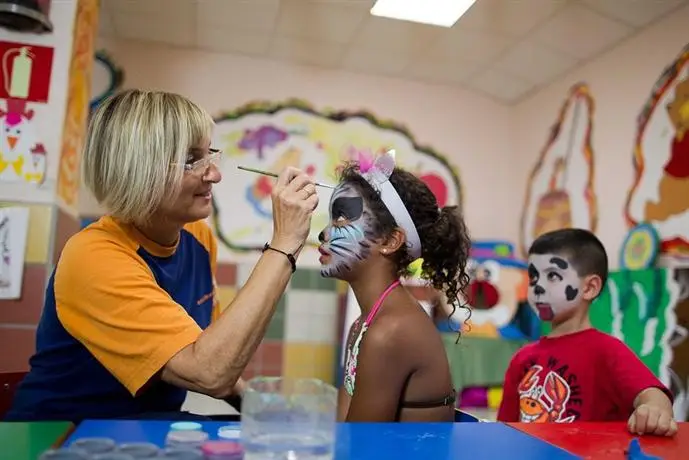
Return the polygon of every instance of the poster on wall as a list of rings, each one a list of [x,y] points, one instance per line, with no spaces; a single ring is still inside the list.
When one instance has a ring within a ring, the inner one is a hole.
[[[25,100],[19,99],[9,99],[0,102],[0,182],[20,182],[36,184],[43,184],[46,174],[47,156],[45,147],[38,137],[35,121],[35,111],[30,108]]]
[[[29,209],[21,207],[5,207],[0,209],[0,299],[20,299],[29,221]]]
[[[229,249],[237,251],[259,250],[272,235],[271,193],[275,179],[237,170],[238,165],[276,172],[288,166],[299,167],[320,182],[335,184],[337,180],[337,168],[345,161],[357,159],[357,151],[375,154],[394,148],[398,165],[418,175],[436,195],[440,206],[461,204],[462,197],[459,176],[447,160],[432,149],[418,145],[408,130],[394,123],[381,121],[369,113],[317,111],[302,101],[289,101],[285,103],[253,103],[216,118],[214,145],[223,151],[226,159],[223,165],[224,180],[214,186],[214,213],[212,221],[219,239]],[[320,203],[312,220],[312,230],[308,241],[315,245],[318,234],[328,222],[328,203],[331,191],[319,188]]]
[[[19,99],[23,101],[43,104],[48,102],[54,53],[54,49],[50,47],[38,46],[32,44],[0,41],[0,99]]]
[[[520,223],[520,247],[522,255],[526,257],[529,246],[539,236],[550,231],[564,228],[577,227],[595,231],[597,223],[597,207],[593,182],[594,176],[592,138],[594,107],[594,101],[589,88],[586,84],[579,83],[572,87],[558,114],[556,121],[551,128],[549,136],[527,181],[527,190]]]
[[[658,232],[661,242],[661,253],[689,260],[689,44],[662,73],[653,88],[650,96],[638,117],[633,159],[635,173],[633,183],[628,195],[625,212],[627,222],[631,228],[645,222],[652,224]]]

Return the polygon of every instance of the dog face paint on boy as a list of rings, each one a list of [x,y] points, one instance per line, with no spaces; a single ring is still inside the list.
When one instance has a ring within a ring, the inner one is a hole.
[[[338,278],[351,271],[356,263],[365,259],[369,256],[371,247],[374,241],[373,228],[373,218],[363,198],[356,188],[350,184],[344,183],[337,186],[331,197],[329,211],[331,223],[319,234],[319,241],[323,244],[318,248],[321,255],[319,259],[322,265],[321,273],[322,277],[333,277]]]
[[[580,296],[582,282],[577,272],[568,260],[561,256],[553,254],[542,255],[533,253],[529,258],[528,272],[529,282],[528,300],[530,304],[537,312],[540,319],[544,321],[552,321],[555,316],[577,306]]]

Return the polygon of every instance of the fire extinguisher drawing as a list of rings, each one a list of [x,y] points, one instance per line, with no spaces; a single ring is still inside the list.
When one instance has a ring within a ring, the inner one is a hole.
[[[30,47],[27,46],[19,48],[14,48],[9,50],[3,55],[2,62],[2,68],[5,85],[5,90],[9,96],[13,98],[24,99],[28,98],[30,86],[34,55],[30,51]],[[10,62],[11,56],[13,58]]]

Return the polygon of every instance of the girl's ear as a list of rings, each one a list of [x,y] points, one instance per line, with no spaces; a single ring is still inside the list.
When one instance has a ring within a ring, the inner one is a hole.
[[[406,242],[406,236],[403,230],[396,228],[383,241],[379,246],[379,250],[382,254],[386,255],[390,255],[394,253],[400,249]]]

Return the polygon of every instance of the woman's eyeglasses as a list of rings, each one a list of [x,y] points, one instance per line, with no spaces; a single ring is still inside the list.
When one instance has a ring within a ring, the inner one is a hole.
[[[222,151],[218,149],[210,148],[207,155],[195,161],[186,163],[182,165],[185,172],[200,176],[205,175],[211,165],[218,167],[223,159],[223,155]]]

